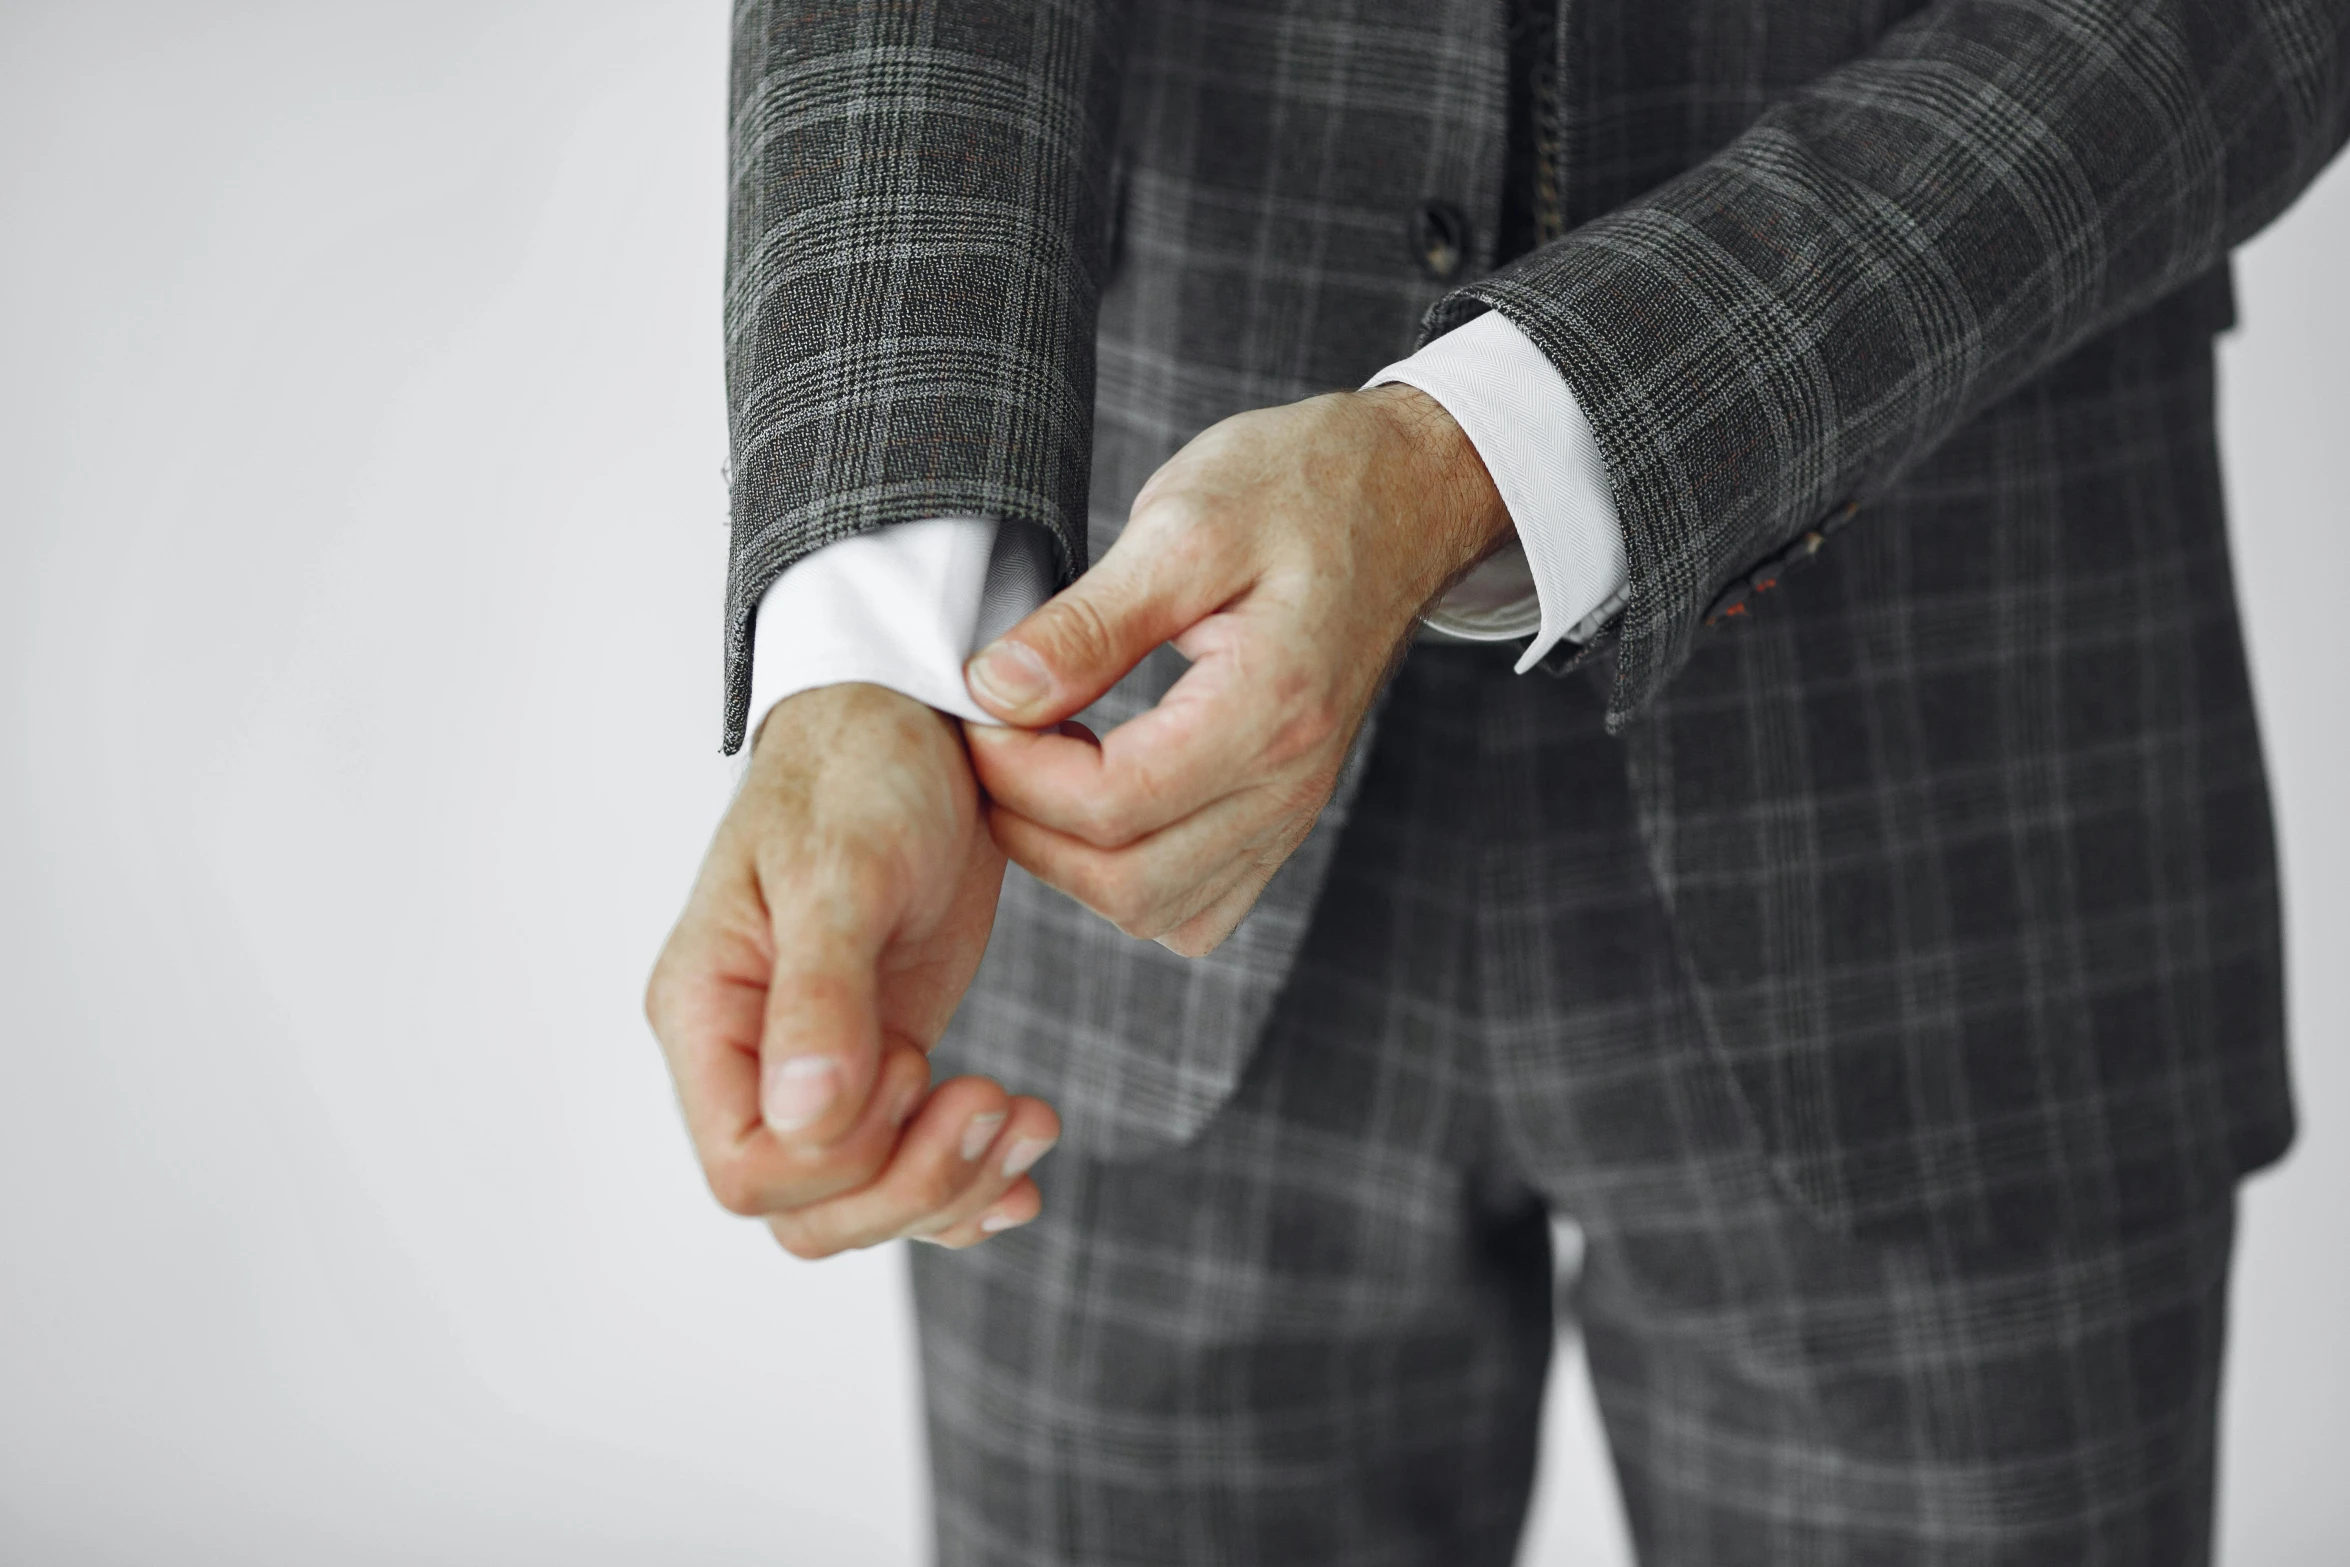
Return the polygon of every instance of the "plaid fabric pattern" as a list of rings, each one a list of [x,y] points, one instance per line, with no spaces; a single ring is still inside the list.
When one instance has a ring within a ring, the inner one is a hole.
[[[1835,1229],[2036,1243],[2042,1232],[2196,1209],[2288,1140],[2272,847],[2212,470],[2207,339],[2230,318],[2224,255],[2310,179],[2350,126],[2350,0],[1657,0],[1572,3],[1551,32],[1562,237],[1512,261],[1496,250],[1512,137],[1510,39],[1543,36],[1499,0],[1132,0],[1131,6],[926,0],[824,7],[782,0],[738,10],[729,332],[737,542],[729,588],[730,734],[740,735],[751,608],[778,569],[839,533],[948,510],[1022,516],[1053,529],[1071,569],[1111,536],[1146,475],[1215,418],[1343,385],[1478,310],[1501,309],[1558,363],[1600,432],[1632,552],[1632,595],[1613,645],[1574,679],[1603,679],[1675,952],[1779,1181]],[[1018,875],[952,1044],[960,1058],[1061,1106],[1072,1150],[1137,1157],[1191,1138],[1238,1082],[1316,905],[1346,813],[1345,792],[1227,947],[1196,963],[1128,939]],[[1099,726],[1155,701],[1177,666],[1157,658],[1088,717]],[[1412,241],[1434,203],[1466,222],[1454,278]],[[1832,510],[1846,525],[1801,579],[1772,562]],[[1763,583],[1715,630],[1708,611]]]
[[[1034,522],[1052,535],[1066,576],[1083,564],[1094,336],[1122,21],[1117,8],[1081,0],[1032,0],[1016,6],[885,0],[838,4],[737,0],[733,25],[725,330],[733,539],[727,595],[725,749],[737,749],[746,731],[752,623],[763,590],[791,562],[831,541],[895,522],[971,513]]]
[[[1593,420],[1634,559],[1611,711],[1619,725],[1643,707],[1687,658],[1714,596],[1846,502],[1875,495],[1992,401],[2085,342],[2201,278],[2295,197],[2350,134],[2350,7],[2339,0],[1944,0],[1861,47],[1845,23],[1886,19],[1875,4],[1821,26],[1775,28],[1776,10],[1744,0],[1697,0],[1660,24],[1645,7],[1573,6],[1568,48],[1573,233],[1445,300],[1429,323],[1439,331],[1488,306],[1501,309],[1556,360]],[[1660,144],[1688,147],[1693,125],[1703,162],[1661,153]]]
[[[1406,666],[1292,980],[1239,1089],[1190,1146],[1123,1161],[1055,1156],[1042,1219],[967,1254],[915,1249],[943,1567],[1127,1567],[1179,1563],[1508,1564],[1527,1497],[1552,1319],[1551,1214],[1578,1220],[1587,1239],[1575,1298],[1640,1557],[1647,1567],[1899,1563],[2159,1566],[2208,1558],[2215,1405],[2232,1209],[2227,1199],[2153,1225],[2092,1225],[2033,1249],[1839,1238],[1789,1200],[1769,1169],[1673,954],[1672,921],[1641,850],[1623,766],[1595,688],[1513,679],[1493,652],[1421,648]]]
[[[1423,203],[1441,200],[1472,218],[1462,277],[1491,267],[1508,142],[1507,15],[1502,0],[1428,0],[1427,4],[1251,3],[1247,0],[1169,0],[1137,6],[1122,105],[1117,273],[1102,303],[1093,500],[1096,529],[1113,528],[1148,475],[1202,428],[1232,414],[1355,385],[1416,345],[1425,313],[1445,296],[1447,280],[1429,276],[1412,243],[1411,218]]]
[[[1647,845],[1708,1024],[1789,1183],[1834,1223],[1878,1231],[1934,1225],[2022,1240],[2103,1214],[2176,1213],[2216,1202],[2240,1173],[2280,1155],[2290,1136],[2274,841],[2224,537],[2206,340],[2184,331],[2121,334],[1989,411],[1920,465],[1752,617],[1712,637],[1641,721],[1622,731]]]

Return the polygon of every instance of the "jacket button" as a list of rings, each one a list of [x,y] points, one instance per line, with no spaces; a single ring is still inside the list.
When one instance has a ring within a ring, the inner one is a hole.
[[[1468,219],[1456,205],[1433,199],[1416,206],[1409,215],[1407,235],[1411,253],[1425,275],[1436,282],[1450,282],[1462,272],[1472,238]]]

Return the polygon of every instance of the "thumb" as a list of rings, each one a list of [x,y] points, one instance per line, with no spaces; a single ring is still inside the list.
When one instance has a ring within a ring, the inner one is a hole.
[[[1225,601],[1229,564],[1198,548],[1169,547],[1166,529],[1130,526],[1100,562],[968,661],[965,672],[968,690],[982,709],[1009,724],[1039,729],[1069,717],[1097,699],[1158,646],[1172,639]]]
[[[877,1070],[881,1039],[878,994],[879,937],[840,924],[829,910],[777,910],[771,919],[775,948],[761,1037],[760,1105],[768,1129],[789,1144],[823,1147],[857,1124]]]

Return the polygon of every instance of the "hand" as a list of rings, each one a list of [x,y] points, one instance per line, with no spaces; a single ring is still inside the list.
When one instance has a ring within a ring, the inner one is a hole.
[[[973,766],[990,799],[990,832],[1012,860],[1120,926],[1190,956],[1209,951],[1234,929],[1325,804],[1354,735],[1421,613],[1455,579],[1509,536],[1509,515],[1469,440],[1438,404],[1414,388],[1394,385],[1242,414],[1209,428],[1157,471],[1138,495],[1123,535],[1091,570],[972,660],[966,678],[975,701],[1017,729],[965,726]],[[1193,664],[1156,706],[1098,740],[1066,720],[1168,640]]]
[[[1036,1216],[1041,1197],[1025,1172],[1060,1135],[1051,1107],[971,1076],[929,1090],[928,1054],[971,980],[991,928],[1005,862],[980,822],[976,787],[954,722],[902,695],[868,684],[807,691],[777,704],[758,735],[748,779],[724,820],[648,985],[646,1011],[667,1058],[701,1164],[719,1203],[737,1214],[763,1217],[786,1250],[808,1259],[908,1235],[959,1247]]]

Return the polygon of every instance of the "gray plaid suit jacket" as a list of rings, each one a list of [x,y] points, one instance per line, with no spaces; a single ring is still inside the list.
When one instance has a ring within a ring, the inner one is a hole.
[[[1709,1031],[1788,1190],[1840,1230],[2033,1233],[2064,1213],[2170,1213],[2214,1195],[2289,1142],[2275,870],[2261,761],[2235,615],[2214,449],[2209,340],[2232,319],[2225,254],[2293,200],[2350,131],[2350,2],[2315,0],[1569,0],[1555,34],[1557,199],[1566,234],[1518,258],[1498,257],[1511,41],[1503,0],[749,0],[736,6],[727,330],[735,536],[726,610],[727,747],[742,740],[754,606],[778,571],[830,540],[917,517],[971,511],[1040,525],[1074,575],[1157,463],[1218,417],[1343,386],[1483,309],[1501,310],[1557,364],[1594,423],[1630,549],[1630,604],[1574,678],[1604,681],[1647,843]],[[1056,1100],[1077,1146],[1118,1155],[1187,1139],[1231,1090],[1297,945],[1346,810],[1346,782],[1320,825],[1227,946],[1196,962],[1126,937],[1014,871],[985,966],[949,1037],[959,1061]],[[1138,711],[1173,678],[1163,653],[1103,703],[1097,722]]]

